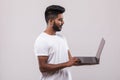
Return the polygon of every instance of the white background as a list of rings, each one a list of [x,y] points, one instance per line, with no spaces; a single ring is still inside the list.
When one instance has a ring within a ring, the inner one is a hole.
[[[46,27],[46,25],[44,17],[44,11],[46,7],[52,4],[58,4],[65,7],[66,8],[66,12],[64,14],[64,19],[65,23],[63,27],[62,34],[64,34],[66,37],[71,50],[73,56],[91,56],[89,55],[94,56],[95,55],[98,48],[98,46],[102,37],[104,37],[106,43],[103,50],[101,57],[100,65],[88,66],[71,67],[71,71],[73,79],[74,80],[120,80],[120,47],[120,35],[119,37],[120,31],[120,0],[0,0],[0,80],[39,80],[40,74],[39,70],[36,56],[34,54],[33,45],[34,47],[34,42],[36,38]]]

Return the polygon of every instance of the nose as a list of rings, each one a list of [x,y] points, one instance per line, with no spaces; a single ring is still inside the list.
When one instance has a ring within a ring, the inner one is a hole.
[[[61,24],[64,24],[64,21],[62,21]]]

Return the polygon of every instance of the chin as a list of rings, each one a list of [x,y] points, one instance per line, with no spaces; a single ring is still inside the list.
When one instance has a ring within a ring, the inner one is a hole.
[[[63,30],[61,29],[63,28],[59,28],[59,31]]]

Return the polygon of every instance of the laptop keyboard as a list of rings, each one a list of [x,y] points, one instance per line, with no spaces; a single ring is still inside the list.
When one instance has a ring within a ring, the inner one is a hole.
[[[82,63],[96,63],[97,62],[95,57],[85,57],[80,59]]]

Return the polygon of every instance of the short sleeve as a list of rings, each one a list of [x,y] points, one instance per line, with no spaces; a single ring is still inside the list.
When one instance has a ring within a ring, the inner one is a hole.
[[[49,45],[48,44],[44,39],[40,38],[36,40],[34,46],[34,51],[36,56],[48,56]]]

